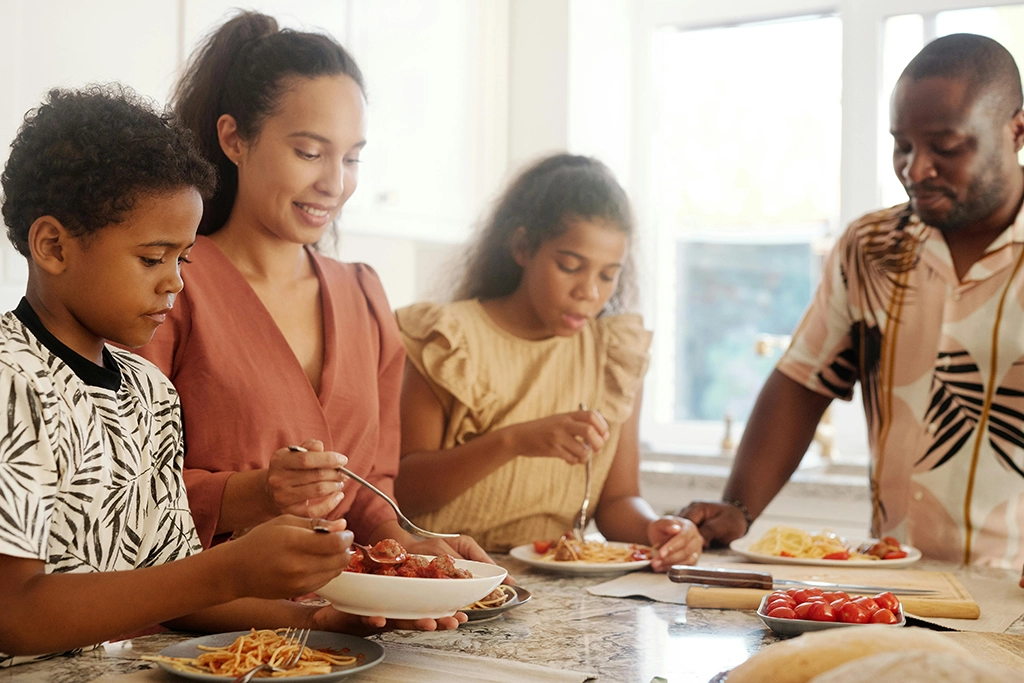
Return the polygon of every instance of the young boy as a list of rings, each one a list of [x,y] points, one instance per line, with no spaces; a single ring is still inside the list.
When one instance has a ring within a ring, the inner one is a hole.
[[[0,317],[0,654],[0,667],[87,646],[160,622],[182,629],[209,631],[291,626],[352,631],[379,629],[386,624],[382,618],[362,618],[284,600],[313,591],[341,572],[348,562],[352,536],[342,520],[333,523],[283,516],[257,527],[247,535],[202,553],[190,515],[181,473],[183,450],[178,398],[171,384],[148,361],[105,344],[107,340],[131,347],[147,343],[182,289],[180,270],[192,246],[203,209],[202,199],[216,183],[213,169],[195,150],[189,133],[119,88],[95,87],[83,92],[52,90],[44,104],[26,117],[2,175],[4,220],[12,243],[29,261],[28,291],[16,309]],[[459,619],[405,623],[420,629],[455,628]]]

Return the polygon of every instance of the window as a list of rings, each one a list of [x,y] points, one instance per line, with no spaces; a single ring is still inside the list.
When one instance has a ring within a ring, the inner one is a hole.
[[[745,423],[760,388],[814,293],[824,255],[847,223],[868,211],[907,200],[892,170],[888,107],[891,90],[907,62],[933,37],[964,31],[989,35],[1004,44],[1024,66],[1024,5],[964,0],[812,3],[808,0],[769,0],[720,4],[681,0],[657,0],[637,12],[636,80],[639,84],[635,195],[645,228],[647,317],[656,333],[647,383],[641,435],[653,451],[719,454],[727,420]],[[832,410],[839,460],[866,463],[867,438],[859,396],[851,403],[835,402]]]

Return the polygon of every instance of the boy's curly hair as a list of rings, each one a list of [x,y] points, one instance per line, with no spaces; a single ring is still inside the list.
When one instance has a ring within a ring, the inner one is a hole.
[[[11,147],[11,152],[0,179],[3,192],[2,212],[10,240],[20,253],[29,258],[28,234],[32,223],[45,214],[55,217],[74,235],[83,236],[124,220],[140,196],[163,193],[193,186],[207,199],[216,187],[216,172],[197,150],[192,132],[175,122],[170,113],[157,113],[151,105],[125,86],[114,84],[76,90],[52,89],[41,106],[29,112]]]

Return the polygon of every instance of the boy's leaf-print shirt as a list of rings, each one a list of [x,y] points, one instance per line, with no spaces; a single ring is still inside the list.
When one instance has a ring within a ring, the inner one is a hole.
[[[924,225],[906,204],[867,215],[850,226],[831,253],[818,291],[778,369],[792,379],[821,394],[849,399],[855,383],[860,380],[869,433],[874,534],[892,534],[908,541],[929,557],[1020,570],[1024,559],[1024,214],[998,236],[960,282],[942,232]]]
[[[0,554],[45,561],[45,572],[108,572],[153,566],[194,554],[201,549],[189,511],[181,473],[183,452],[178,396],[168,380],[148,362],[129,353],[108,347],[104,354],[106,368],[96,366],[67,348],[45,330],[24,299],[18,309],[0,317]],[[39,657],[9,657],[0,652],[0,668]]]

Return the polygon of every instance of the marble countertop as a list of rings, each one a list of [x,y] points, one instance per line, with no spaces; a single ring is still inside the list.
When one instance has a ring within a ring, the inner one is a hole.
[[[625,599],[594,596],[584,590],[610,577],[580,577],[541,573],[510,557],[498,557],[500,563],[508,567],[521,585],[531,591],[534,599],[491,621],[467,623],[454,632],[393,632],[374,637],[384,644],[393,643],[570,669],[596,671],[600,681],[649,683],[657,675],[673,683],[706,682],[718,673],[739,664],[755,652],[779,639],[765,628],[753,612],[690,608],[638,598]],[[143,654],[154,654],[167,645],[190,636],[178,633],[164,633],[140,638],[77,655],[0,670],[0,683],[88,683],[103,675],[128,673],[151,666],[137,659]],[[1024,634],[1024,617],[1008,628],[1007,633]],[[358,683],[358,674],[346,679]]]

